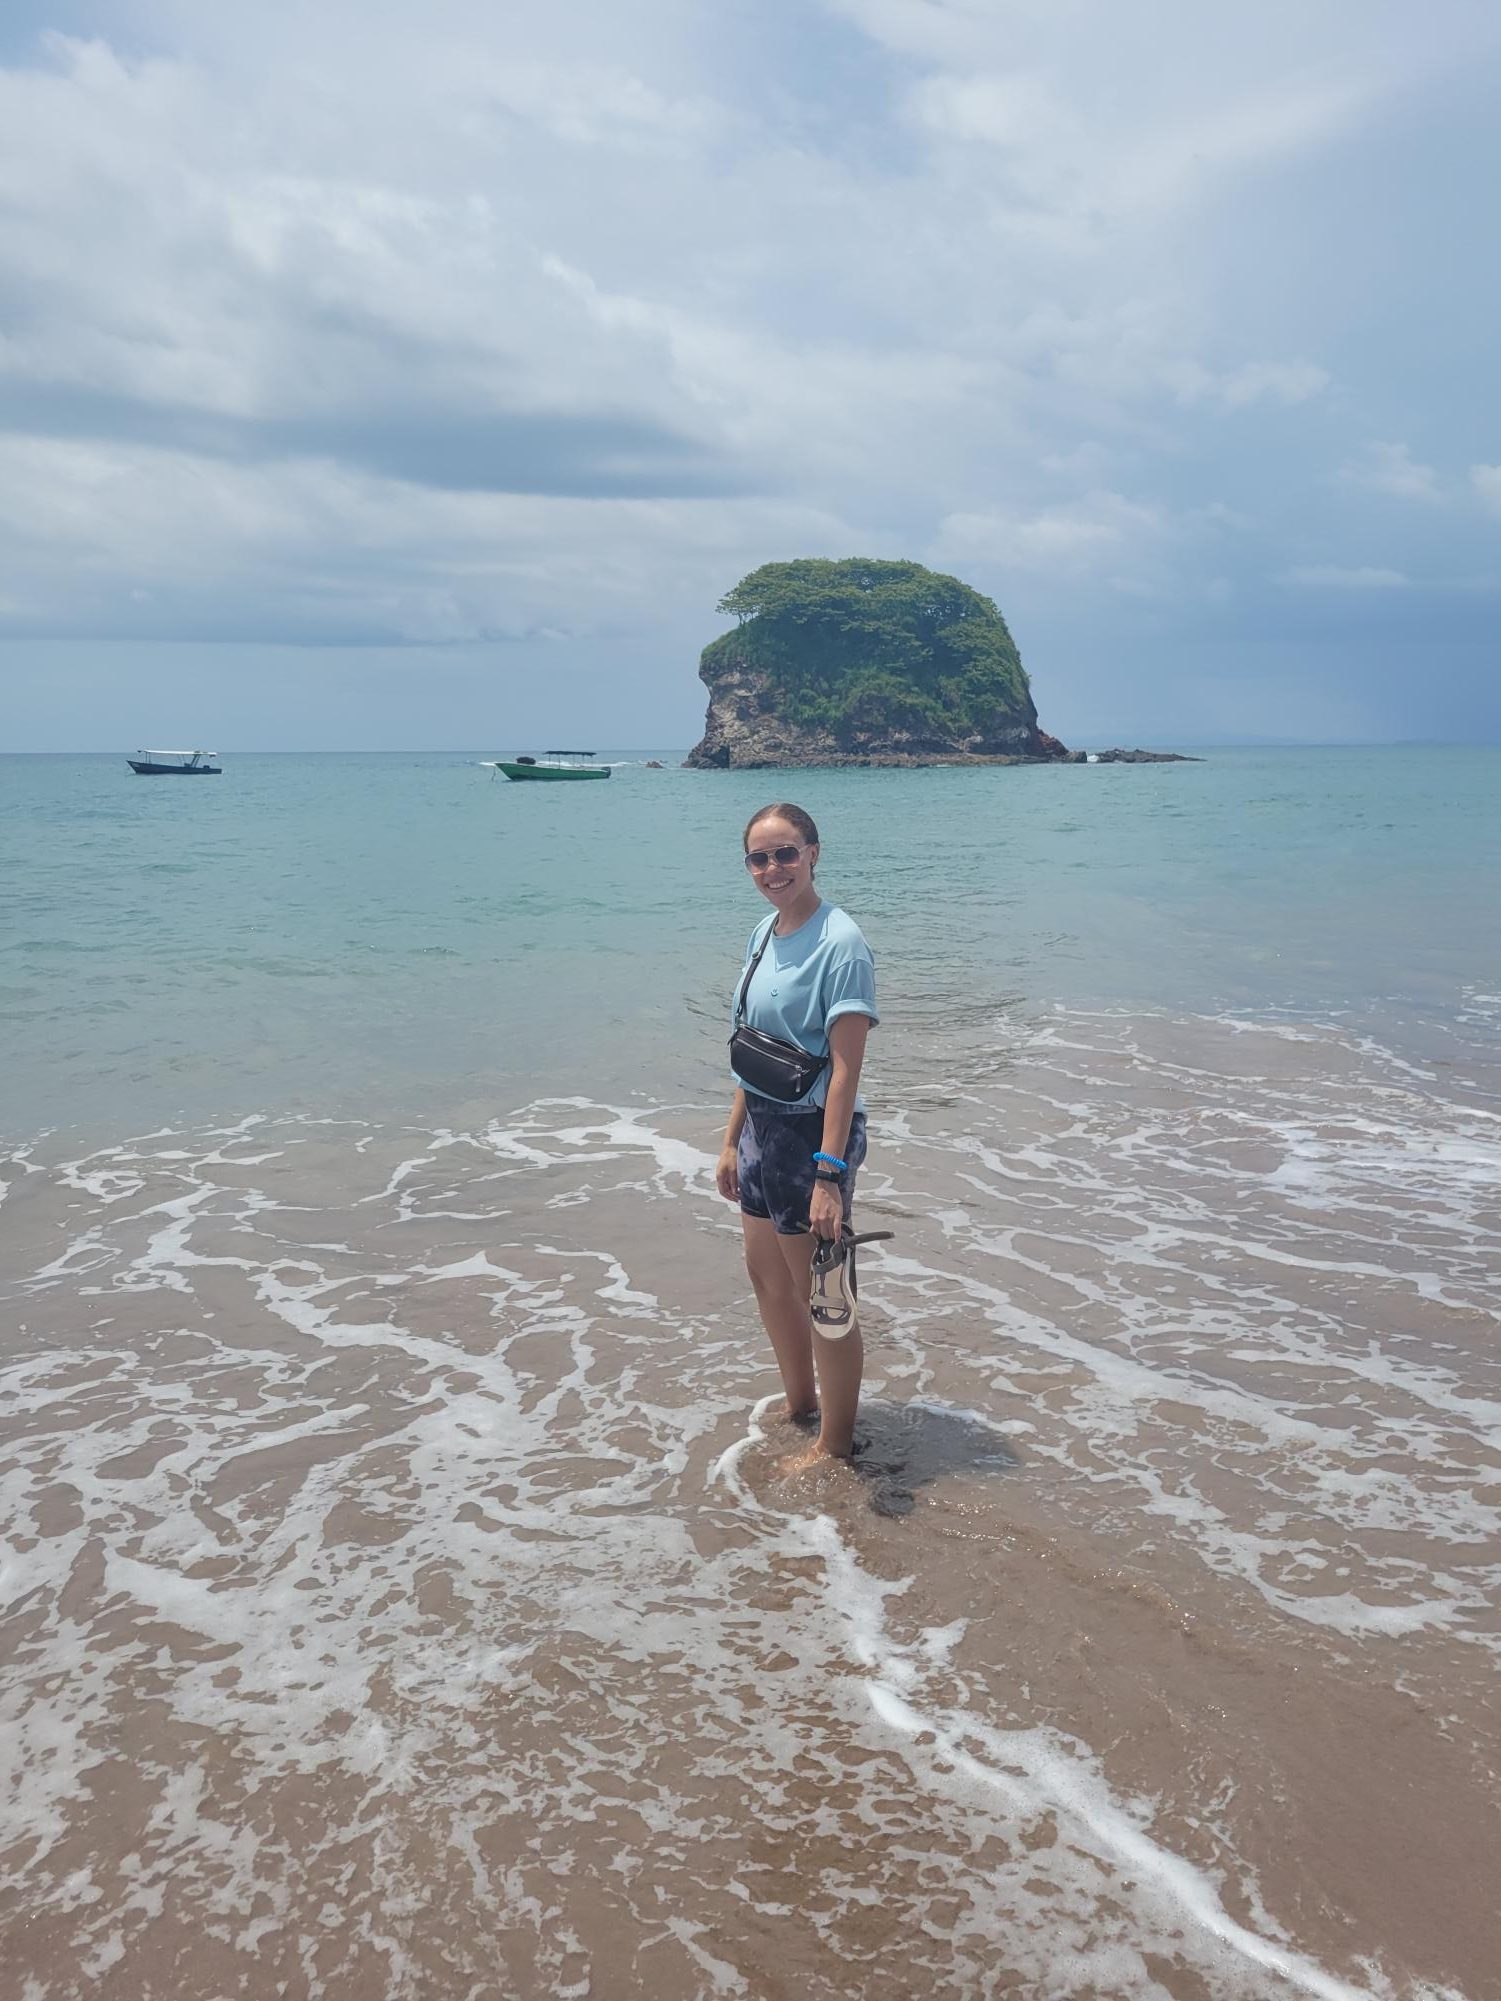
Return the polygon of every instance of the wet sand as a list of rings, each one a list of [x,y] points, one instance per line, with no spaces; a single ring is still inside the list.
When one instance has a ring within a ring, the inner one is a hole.
[[[1491,1996],[1500,1993],[1501,1376],[1495,1322],[1501,1120],[1482,1096],[1332,1031],[1061,1013],[995,1065],[956,1061],[952,1087],[903,1093],[903,1117],[874,1113],[861,1216],[899,1234],[863,1263],[869,1387],[856,1464],[782,1479],[774,1375],[739,1266],[736,1218],[711,1192],[716,1107],[540,1103],[466,1132],[268,1119],[75,1151],[45,1140],[0,1159],[3,1715],[13,1772],[0,1842],[5,1962],[24,1997],[668,1996]]]

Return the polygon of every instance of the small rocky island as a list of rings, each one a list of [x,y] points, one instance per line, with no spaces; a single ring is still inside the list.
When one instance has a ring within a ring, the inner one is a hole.
[[[698,769],[747,769],[783,766],[1082,763],[1090,760],[1041,730],[1026,671],[997,605],[960,581],[912,562],[856,559],[806,559],[764,565],[737,583],[717,608],[736,617],[737,627],[703,649],[699,672],[710,693],[705,733],[685,762]],[[1180,761],[1175,754],[1117,750],[1098,754],[1097,761]]]

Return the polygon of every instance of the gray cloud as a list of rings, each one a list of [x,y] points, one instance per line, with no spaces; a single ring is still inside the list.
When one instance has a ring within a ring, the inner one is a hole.
[[[750,490],[745,470],[715,456],[698,442],[645,420],[602,413],[487,413],[411,405],[404,411],[254,418],[169,404],[78,385],[0,383],[0,432],[59,439],[146,445],[233,461],[258,462],[320,457],[415,485],[455,491],[599,497],[725,496]]]
[[[1475,255],[1501,150],[1489,108],[1500,30],[1491,9],[1461,3],[1418,21],[1396,0],[1270,1],[1252,15],[1165,0],[1146,38],[1103,0],[977,9],[865,0],[708,15],[685,0],[508,9],[504,34],[479,0],[434,0],[419,34],[395,0],[212,10],[168,0],[68,9],[25,0],[0,57],[0,513],[0,653],[50,635],[446,647],[490,643],[577,665],[629,644],[647,679],[629,701],[686,739],[698,708],[691,656],[651,665],[653,632],[713,631],[712,603],[744,568],[793,553],[906,552],[959,569],[1012,612],[1051,720],[1072,728],[1129,684],[1146,719],[1171,708],[1192,736],[1196,680],[1161,668],[1176,643],[1230,653],[1254,630],[1300,646],[1323,713],[1393,733],[1410,726],[1398,676],[1372,671],[1426,613],[1460,714],[1493,606],[1501,437],[1486,431],[1496,280]]]

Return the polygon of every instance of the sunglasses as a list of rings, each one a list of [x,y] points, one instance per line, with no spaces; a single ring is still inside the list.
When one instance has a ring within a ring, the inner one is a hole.
[[[805,850],[804,846],[782,845],[768,851],[759,849],[747,851],[744,856],[744,862],[747,869],[756,872],[766,869],[773,861],[782,866],[791,866]]]

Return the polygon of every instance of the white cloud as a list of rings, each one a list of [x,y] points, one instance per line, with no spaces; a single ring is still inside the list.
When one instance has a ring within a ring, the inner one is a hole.
[[[1330,384],[1328,371],[1306,360],[1248,362],[1219,374],[1196,362],[1172,364],[1164,373],[1184,405],[1208,402],[1229,410],[1240,410],[1263,401],[1285,406],[1303,403],[1322,393]]]
[[[1410,587],[1411,579],[1401,571],[1387,567],[1367,566],[1346,567],[1335,565],[1304,565],[1294,567],[1287,573],[1289,581],[1299,585],[1346,591],[1385,591]]]
[[[267,605],[301,633],[316,637],[383,634],[409,641],[441,641],[562,631],[578,637],[682,606],[703,612],[706,594],[765,559],[765,551],[847,554],[859,535],[838,517],[792,501],[739,499],[706,508],[694,500],[612,500],[433,490],[318,460],[246,466],[161,449],[0,438],[0,536],[40,593],[66,592],[82,629],[151,630],[167,602],[179,605],[178,623],[198,632],[215,616],[260,629]],[[35,600],[12,608],[22,617],[35,613]]]
[[[491,55],[476,68],[470,59],[451,78],[456,98],[469,101],[474,112],[498,113],[530,122],[565,140],[583,145],[688,154],[703,135],[725,119],[724,108],[707,98],[670,98],[627,70],[582,63],[514,61]]]
[[[1300,404],[1321,393],[1329,384],[1330,378],[1326,370],[1305,360],[1287,362],[1252,362],[1230,372],[1223,381],[1220,393],[1228,408],[1242,408],[1264,399],[1285,405]]]
[[[1172,8],[1175,21],[1157,23],[1157,39],[1174,43],[1172,60],[1136,64],[1088,7],[982,9],[892,6],[888,0],[843,0],[842,9],[891,46],[923,57],[935,67],[907,94],[908,117],[938,142],[978,149],[973,171],[1004,196],[1049,210],[1063,242],[1065,221],[1096,237],[1103,225],[1143,221],[1155,226],[1179,210],[1212,201],[1225,181],[1261,172],[1334,142],[1358,124],[1401,79],[1401,71],[1372,52],[1361,63],[1345,48],[1334,62],[1289,64],[1274,37],[1254,38],[1220,9],[1208,36],[1186,8]]]
[[[1101,572],[1110,577],[1127,574],[1119,567],[1154,550],[1172,530],[1163,510],[1110,491],[1093,491],[1074,503],[1051,507],[1030,515],[1010,515],[999,512],[955,512],[941,520],[933,554],[935,559],[1068,577]]]
[[[1474,464],[1470,469],[1470,478],[1473,487],[1484,506],[1501,515],[1501,465],[1487,464]]]
[[[1019,72],[972,75],[934,75],[916,85],[909,101],[915,119],[941,136],[978,142],[1016,152],[1043,152],[1051,157],[1065,142],[1079,138],[1077,118],[1042,75]]]
[[[1374,81],[1344,79],[1311,83],[1281,77],[1273,86],[1242,96],[1233,96],[1202,116],[1192,115],[1149,136],[1134,155],[1123,162],[1114,200],[1122,207],[1146,208],[1182,200],[1201,200],[1210,193],[1215,177],[1272,165],[1299,151],[1324,145],[1352,125],[1377,93]]]
[[[1043,470],[1076,486],[1086,488],[1103,486],[1116,470],[1120,454],[1095,439],[1085,439],[1068,449],[1043,453],[1039,462]]]
[[[1371,441],[1365,446],[1361,455],[1342,468],[1341,477],[1346,483],[1374,492],[1397,498],[1430,504],[1438,502],[1442,497],[1435,468],[1414,460],[1406,444],[1390,441]]]

